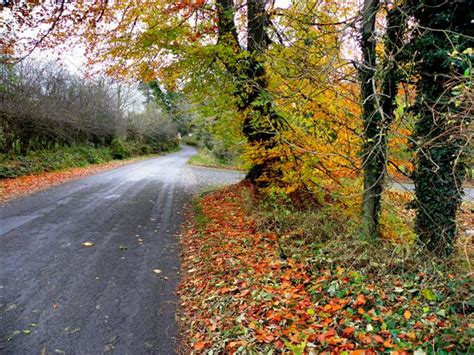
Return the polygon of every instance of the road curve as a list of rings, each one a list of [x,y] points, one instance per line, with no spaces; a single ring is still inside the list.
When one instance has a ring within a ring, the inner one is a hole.
[[[176,235],[183,220],[183,211],[192,194],[206,187],[234,183],[242,178],[241,173],[194,167],[185,164],[195,152],[193,148],[185,147],[179,152],[129,165],[104,173],[58,186],[8,203],[0,208],[1,225],[0,234],[0,354],[172,354],[177,352],[175,309],[177,302],[175,290],[179,280],[179,242]],[[82,242],[93,242],[94,246],[84,247]]]

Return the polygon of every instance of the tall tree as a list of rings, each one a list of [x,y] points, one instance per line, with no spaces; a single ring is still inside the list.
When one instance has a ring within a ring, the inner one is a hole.
[[[271,157],[270,150],[276,146],[275,138],[282,119],[275,110],[272,98],[268,91],[268,80],[265,65],[264,54],[270,41],[266,31],[268,24],[266,9],[267,0],[247,0],[247,51],[238,43],[238,37],[234,20],[234,5],[232,0],[217,0],[218,14],[219,42],[229,46],[233,50],[234,58],[225,58],[224,62],[229,71],[233,76],[236,83],[237,108],[245,116],[242,129],[250,145],[259,151],[261,155],[253,165],[247,175],[248,179],[254,183],[260,183],[262,179],[267,180],[276,178],[278,173],[274,167],[275,158]]]
[[[453,87],[453,79],[457,76],[465,78],[466,83],[472,82],[472,74],[468,69],[472,64],[472,53],[474,30],[472,23],[474,16],[474,4],[473,0],[457,1],[433,0],[414,1],[410,1],[412,14],[417,22],[418,28],[413,40],[413,51],[416,62],[416,71],[419,77],[417,84],[417,98],[414,110],[419,115],[413,139],[417,157],[416,168],[413,174],[416,190],[416,198],[414,204],[417,211],[415,227],[422,244],[440,255],[451,254],[457,232],[456,221],[456,214],[462,200],[463,182],[466,170],[463,160],[463,150],[467,142],[466,128],[472,118],[472,107],[463,110],[463,101],[458,90]],[[467,53],[464,62],[455,54],[464,52],[471,47],[471,54]]]
[[[376,50],[377,44],[377,37],[375,33],[376,17],[381,5],[380,0],[366,0],[363,7],[361,33],[362,62],[359,72],[361,84],[361,92],[364,128],[363,164],[364,176],[362,209],[363,229],[364,234],[373,239],[377,238],[379,234],[379,221],[381,210],[381,199],[387,172],[388,152],[388,141],[387,136],[390,125],[393,120],[398,86],[400,79],[399,63],[400,50],[403,44],[403,36],[407,17],[396,3],[387,6],[386,24],[386,32],[384,38],[384,51],[383,56],[379,57]]]
[[[361,84],[361,94],[363,111],[364,131],[363,165],[364,175],[362,213],[364,233],[369,237],[376,238],[379,232],[379,220],[381,201],[381,194],[383,190],[383,182],[386,158],[386,139],[383,133],[383,115],[377,93],[376,72],[376,44],[375,27],[376,17],[380,4],[379,0],[365,0],[363,5],[362,16],[361,37],[362,59],[359,72]]]

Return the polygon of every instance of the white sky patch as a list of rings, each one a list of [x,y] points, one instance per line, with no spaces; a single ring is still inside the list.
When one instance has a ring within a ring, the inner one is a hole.
[[[62,45],[60,49],[48,49],[36,50],[32,55],[33,58],[44,60],[53,61],[65,67],[72,72],[85,78],[89,72],[87,65],[87,60],[85,54],[85,45],[81,45],[75,41],[69,45]],[[343,54],[350,59],[357,55],[356,43],[353,34],[348,33],[344,35],[343,41],[345,44],[343,50]],[[298,3],[294,0],[275,0],[274,7],[287,8],[293,3]],[[26,32],[21,34],[22,37],[33,37],[40,31],[39,27],[35,29],[31,29]],[[1,11],[1,15],[0,22],[11,20],[11,15],[6,11]],[[103,72],[104,66],[99,66],[98,70],[92,70],[95,71]],[[236,21],[241,22],[238,26],[246,26],[237,17]],[[351,0],[352,2],[357,4],[359,0]],[[144,97],[140,94],[143,102]],[[2,32],[2,28],[0,28],[0,35]],[[243,38],[244,42],[247,40]]]

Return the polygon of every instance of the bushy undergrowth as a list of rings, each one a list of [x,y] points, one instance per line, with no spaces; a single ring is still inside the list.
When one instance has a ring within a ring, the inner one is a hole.
[[[369,241],[360,236],[358,218],[352,217],[345,204],[332,201],[305,211],[280,198],[264,197],[242,184],[204,196],[197,204],[195,223],[183,237],[183,280],[181,288],[182,321],[188,346],[198,353],[276,353],[285,352],[298,354],[327,352],[349,354],[356,350],[366,353],[381,353],[395,351],[424,353],[470,353],[472,334],[472,305],[470,298],[471,275],[465,249],[461,246],[457,255],[448,260],[441,260],[432,255],[423,254],[413,238],[393,238],[392,234],[379,241]],[[385,223],[394,223],[402,228],[406,211],[399,211],[403,216],[386,218]]]
[[[71,167],[82,167],[91,164],[103,163],[113,159],[110,148],[94,148],[82,146],[80,147],[69,147],[52,150],[47,150],[31,151],[26,155],[12,156],[2,155],[0,162],[0,178],[10,178],[47,171],[48,172]]]
[[[368,301],[369,309],[362,310],[354,309],[348,311],[361,314],[366,324],[359,324],[359,339],[364,343],[367,335],[380,333],[385,340],[388,336],[393,339],[391,344],[379,343],[387,348],[410,350],[422,349],[428,352],[442,353],[447,351],[468,352],[472,349],[471,341],[473,334],[472,326],[474,305],[471,292],[472,276],[470,261],[473,253],[465,247],[469,243],[461,227],[456,251],[451,258],[440,258],[420,247],[411,229],[414,213],[405,207],[410,198],[408,194],[389,191],[384,195],[384,203],[389,211],[382,219],[384,223],[382,239],[377,241],[364,239],[360,234],[359,217],[351,217],[346,205],[335,202],[304,211],[295,208],[291,203],[275,198],[263,198],[259,204],[248,202],[248,207],[254,217],[261,232],[274,231],[277,235],[281,258],[290,258],[305,265],[308,272],[315,280],[325,274],[326,279],[321,286],[315,282],[306,286],[316,304],[330,304],[331,300],[349,296],[356,297],[359,291]],[[459,218],[461,226],[463,218],[472,219],[472,208],[466,205],[461,211]]]
[[[182,143],[188,145],[199,148],[201,147],[201,143],[199,141],[196,137],[187,135],[188,136],[184,136],[181,140]]]
[[[0,155],[0,178],[12,178],[27,175],[53,171],[75,167],[83,167],[92,164],[98,164],[107,162],[116,159],[125,159],[136,156],[158,153],[177,149],[177,144],[162,144],[153,146],[135,142],[123,141],[116,139],[107,147],[93,147],[89,146],[63,147],[50,150],[43,150],[31,151],[24,155],[20,155],[6,154]]]

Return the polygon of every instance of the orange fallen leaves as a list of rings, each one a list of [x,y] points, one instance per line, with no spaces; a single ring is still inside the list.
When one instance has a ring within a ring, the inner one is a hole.
[[[352,302],[348,299],[335,299],[324,305],[318,306],[314,304],[304,285],[311,283],[311,278],[303,263],[293,259],[281,260],[274,233],[257,233],[254,220],[249,219],[241,201],[241,190],[244,186],[228,188],[223,192],[209,194],[203,198],[202,211],[208,220],[203,233],[191,227],[182,240],[184,251],[182,270],[196,270],[191,274],[184,272],[184,279],[180,288],[182,310],[187,319],[193,319],[193,330],[187,335],[194,351],[204,351],[213,341],[212,334],[227,332],[240,328],[245,329],[246,340],[255,344],[272,344],[278,348],[285,348],[285,341],[297,345],[306,340],[312,339],[334,349],[354,349],[355,345],[349,340],[353,335],[355,328],[347,327],[339,332],[331,326],[338,324],[334,316]],[[234,351],[244,336],[221,339],[227,351]],[[357,300],[361,306],[366,303],[362,296]],[[328,277],[321,274],[320,279],[324,283]],[[225,302],[225,306],[219,305],[219,301]],[[257,302],[254,297],[260,297]],[[236,318],[241,319],[236,324]]]
[[[409,310],[405,310],[403,314],[404,318],[407,320],[409,320],[411,317],[411,312]]]
[[[380,286],[365,282],[363,289],[351,285],[351,279],[342,268],[332,271],[323,267],[316,271],[296,258],[281,259],[274,233],[259,232],[255,221],[250,217],[243,200],[247,186],[242,183],[207,195],[201,199],[201,212],[205,217],[205,225],[197,228],[192,224],[182,238],[183,254],[182,265],[183,279],[179,289],[181,310],[189,349],[201,354],[212,348],[215,353],[233,353],[247,350],[257,353],[264,353],[269,349],[286,351],[310,344],[317,352],[340,353],[345,351],[351,354],[374,354],[388,350],[399,350],[399,340],[408,339],[418,346],[422,344],[420,336],[413,332],[398,332],[398,339],[394,339],[392,333],[384,322],[387,317],[394,317],[409,325],[408,321],[415,317],[406,307],[412,306],[400,297],[400,293],[384,292]],[[425,322],[433,322],[433,327],[441,321],[434,315],[424,315],[424,323],[416,322],[412,327],[417,329],[425,326]],[[402,305],[405,310],[401,315],[393,304]],[[398,280],[393,285],[404,286]]]
[[[256,340],[261,342],[270,343],[275,340],[275,337],[271,334],[266,333],[262,333],[258,334],[258,332],[255,336]]]
[[[15,178],[0,179],[0,204],[14,198],[25,195],[56,185],[83,177],[92,175],[118,167],[133,162],[133,160],[129,160],[127,161],[113,161],[108,163],[88,166],[87,167],[75,168],[53,172],[44,172],[39,174],[23,176]]]
[[[360,294],[357,298],[355,304],[354,302],[354,306],[358,306],[365,305],[366,301],[365,297],[363,296],[365,295]]]
[[[347,337],[349,337],[354,333],[355,329],[354,327],[348,327],[343,330],[343,335]]]
[[[206,342],[202,341],[200,341],[194,344],[194,349],[197,350],[201,350],[205,348],[206,344]]]

